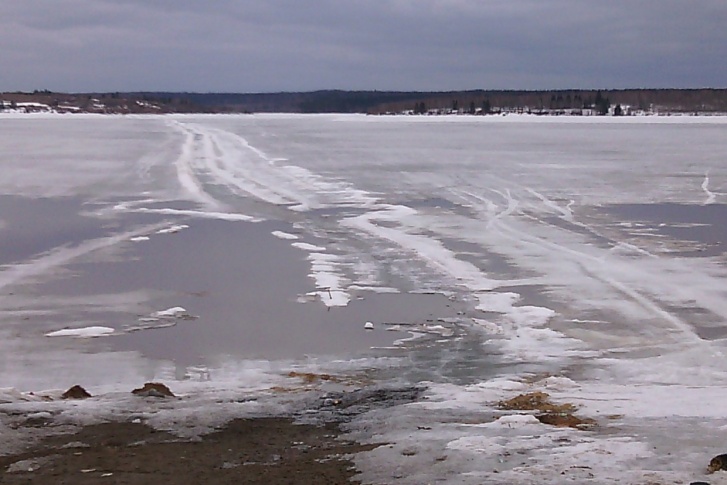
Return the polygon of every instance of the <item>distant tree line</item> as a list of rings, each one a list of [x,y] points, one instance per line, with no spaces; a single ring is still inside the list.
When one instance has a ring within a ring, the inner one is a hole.
[[[530,110],[586,109],[592,109],[599,114],[606,114],[614,104],[613,114],[623,111],[618,107],[627,105],[634,109],[648,110],[654,108],[675,111],[713,111],[727,112],[727,89],[642,89],[620,90],[587,90],[571,89],[567,90],[533,91],[513,90],[477,90],[441,92],[357,91],[328,90],[308,92],[253,93],[177,93],[173,92],[129,93],[120,93],[120,97],[143,96],[150,101],[170,106],[172,110],[197,110],[213,112],[282,112],[321,113],[328,112],[381,114],[379,113],[411,111],[422,114],[432,110],[452,110],[462,112],[491,113],[503,108]]]
[[[607,114],[609,111],[610,105],[610,100],[606,97],[602,96],[601,92],[598,91],[595,98],[594,105],[593,103],[595,109],[598,114],[603,115]]]
[[[627,105],[631,111],[640,110],[682,112],[727,112],[727,89],[699,89],[551,90],[546,91],[480,90],[437,92],[373,91],[351,91],[331,90],[307,92],[261,93],[204,93],[158,92],[59,93],[46,90],[6,93],[2,95],[6,106],[11,102],[36,102],[50,104],[68,103],[80,106],[94,98],[102,100],[103,105],[122,113],[124,109],[142,111],[149,108],[136,104],[136,100],[153,104],[156,112],[299,112],[306,113],[329,112],[378,114],[382,113],[412,111],[416,113],[426,113],[430,110],[444,111],[451,110],[462,113],[487,114],[505,108],[526,111],[580,109],[587,108],[603,115],[611,111],[614,115],[623,114]]]

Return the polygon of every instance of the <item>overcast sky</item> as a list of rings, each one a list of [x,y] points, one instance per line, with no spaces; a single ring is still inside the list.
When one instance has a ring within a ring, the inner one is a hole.
[[[263,92],[332,89],[423,90],[672,87],[727,87],[727,0],[3,0],[0,12],[0,91],[46,89],[57,91],[134,91]]]

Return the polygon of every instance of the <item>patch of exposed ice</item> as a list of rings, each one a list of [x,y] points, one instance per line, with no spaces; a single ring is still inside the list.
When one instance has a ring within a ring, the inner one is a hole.
[[[193,199],[211,206],[217,206],[221,203],[206,191],[206,186],[210,183],[227,191],[237,197],[252,197],[275,205],[284,206],[292,211],[303,212],[313,209],[331,206],[356,206],[373,203],[374,199],[369,193],[357,189],[349,183],[326,179],[300,166],[279,164],[285,157],[272,157],[263,150],[252,145],[249,141],[238,134],[197,123],[191,123],[180,118],[180,121],[173,121],[169,124],[184,135],[182,155],[175,161],[180,184]]]
[[[138,323],[133,325],[128,325],[124,326],[124,332],[132,332],[144,330],[167,328],[176,326],[179,319],[191,320],[196,318],[189,313],[184,307],[172,307],[167,309],[154,312],[147,317],[141,317],[137,319]]]
[[[181,230],[189,228],[189,225],[183,224],[176,224],[158,231],[157,230],[157,234],[172,234],[180,232]]]
[[[454,335],[454,329],[442,325],[438,325],[419,323],[413,324],[387,324],[387,330],[394,331],[402,331],[423,334],[433,334],[440,335],[444,337],[450,337]]]
[[[177,325],[177,321],[175,320],[155,318],[140,318],[138,324],[132,325],[126,325],[122,328],[124,332],[129,333],[143,330],[158,329],[167,328],[172,327]]]
[[[113,328],[100,326],[89,326],[91,327],[86,327],[71,329],[63,329],[44,334],[49,337],[66,337],[89,338],[111,335],[116,331]]]
[[[709,176],[709,170],[705,174],[704,180],[701,186],[702,190],[706,193],[707,197],[703,203],[703,205],[707,205],[715,203],[716,198],[715,194],[709,190],[709,185],[710,181]]]
[[[341,256],[323,253],[313,252],[308,255],[308,258],[311,263],[311,272],[310,276],[315,280],[317,291],[315,292],[318,296],[319,300],[329,307],[341,306],[345,306],[349,303],[351,296],[345,288],[347,281],[344,276],[340,273]]]
[[[156,209],[146,208],[137,208],[131,209],[133,212],[146,213],[151,213],[167,215],[177,215],[184,216],[207,219],[212,219],[228,221],[255,222],[260,222],[261,219],[244,214],[228,212],[190,210],[186,210],[167,208]]]
[[[307,243],[301,242],[291,243],[292,246],[302,250],[313,252],[319,252],[324,251],[327,249],[324,247],[318,246]]]
[[[163,225],[153,224],[122,232],[111,236],[88,240],[76,246],[71,247],[61,246],[52,250],[33,260],[10,266],[6,266],[0,274],[0,288],[8,286],[30,278],[49,273],[76,259],[98,251],[110,248],[133,237],[142,235],[151,231],[156,230]]]
[[[488,279],[483,273],[472,264],[457,258],[454,253],[446,249],[442,243],[435,239],[415,233],[421,231],[420,222],[417,211],[409,207],[400,205],[379,205],[377,210],[368,212],[361,215],[345,219],[341,222],[344,226],[352,228],[382,239],[393,242],[402,248],[415,254],[417,258],[424,261],[432,268],[461,282],[471,284],[474,288],[492,289],[498,286],[496,282]]]
[[[397,293],[402,293],[399,289],[393,287],[379,286],[372,286],[357,284],[352,284],[347,287],[348,290],[357,291],[369,291],[373,293],[388,293],[392,294]]]
[[[271,233],[272,235],[281,239],[288,240],[296,240],[300,238],[296,235],[292,234],[281,231],[276,230]]]
[[[503,327],[492,322],[484,319],[472,318],[472,321],[491,335],[503,335],[504,331]]]
[[[165,318],[176,318],[187,314],[187,310],[185,308],[177,306],[178,307],[172,307],[165,310],[156,311],[151,314],[152,317]]]

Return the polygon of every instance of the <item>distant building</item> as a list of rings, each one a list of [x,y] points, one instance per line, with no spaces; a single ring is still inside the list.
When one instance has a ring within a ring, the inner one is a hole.
[[[622,104],[610,105],[608,112],[608,115],[613,116],[632,116],[632,108],[630,105]],[[620,107],[620,113],[618,112]]]

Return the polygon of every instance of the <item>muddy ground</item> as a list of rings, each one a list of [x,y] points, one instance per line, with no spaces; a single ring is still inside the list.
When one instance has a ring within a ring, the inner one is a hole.
[[[236,419],[218,431],[191,442],[182,440],[168,433],[156,431],[144,424],[126,423],[106,423],[82,428],[78,433],[51,437],[21,454],[0,457],[0,484],[114,484],[135,485],[164,483],[181,485],[202,484],[317,484],[326,485],[355,483],[356,472],[346,455],[376,447],[371,445],[365,446],[338,440],[339,430],[336,422],[318,426],[294,424],[291,418]]]

